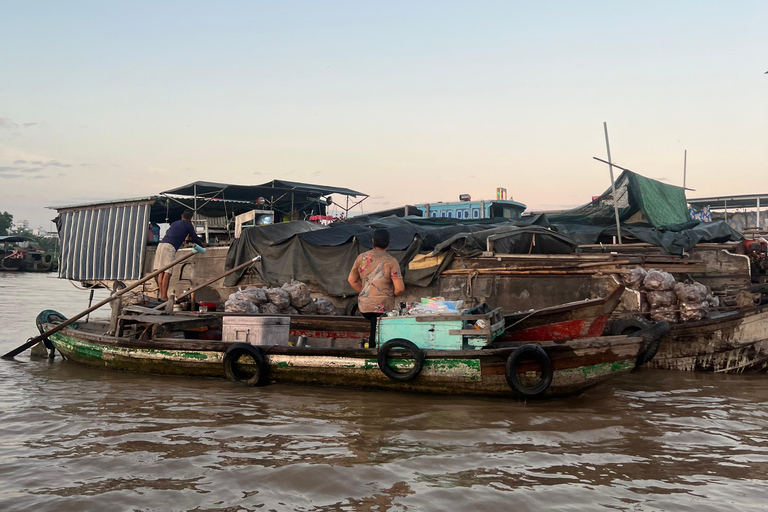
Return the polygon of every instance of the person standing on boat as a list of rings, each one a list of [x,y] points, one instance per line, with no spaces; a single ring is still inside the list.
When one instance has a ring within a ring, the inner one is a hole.
[[[187,209],[182,212],[181,219],[172,223],[166,233],[162,240],[157,247],[153,264],[153,272],[173,262],[176,252],[189,236],[198,245],[203,246],[204,243],[196,233],[192,222],[193,212]],[[165,271],[156,278],[159,290],[159,300],[168,300],[167,294],[170,281],[173,271],[173,266]]]
[[[393,310],[395,303],[395,297],[403,293],[404,289],[404,284],[399,265],[396,259],[385,252],[390,243],[389,231],[382,229],[376,229],[373,235],[373,250],[361,253],[356,259],[348,277],[348,282],[358,294],[358,307],[363,316],[370,321],[371,325],[369,344],[370,349],[375,347],[375,332],[378,318],[388,311]]]

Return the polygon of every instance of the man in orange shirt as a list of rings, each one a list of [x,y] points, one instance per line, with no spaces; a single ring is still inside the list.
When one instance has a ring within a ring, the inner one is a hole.
[[[369,348],[375,347],[375,332],[378,318],[388,311],[393,310],[395,305],[395,297],[403,293],[404,289],[404,284],[399,265],[396,259],[388,254],[386,250],[391,242],[388,230],[376,229],[373,236],[373,250],[361,253],[356,259],[348,277],[348,282],[358,294],[358,307],[363,316],[371,322],[371,328],[369,342]]]

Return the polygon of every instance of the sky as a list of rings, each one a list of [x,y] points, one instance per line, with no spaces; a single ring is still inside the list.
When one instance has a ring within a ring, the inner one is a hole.
[[[768,1],[609,2],[499,1],[165,2],[4,2],[0,11],[0,209],[49,230],[54,213],[47,206],[151,195],[197,180],[252,184],[280,179],[351,188],[371,195],[357,213],[411,204],[455,200],[464,192],[476,199],[493,198],[497,186],[533,211],[582,205],[611,186],[607,167],[592,158],[606,158],[603,122],[608,125],[613,162],[649,177],[682,186],[684,150],[687,154],[688,198],[768,192],[768,74]]]

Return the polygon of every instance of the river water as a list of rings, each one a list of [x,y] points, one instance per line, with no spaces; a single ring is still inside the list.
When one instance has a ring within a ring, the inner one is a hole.
[[[611,381],[580,396],[544,402],[521,402],[498,399],[455,398],[275,385],[262,388],[241,387],[225,380],[137,375],[82,367],[57,357],[52,361],[31,359],[28,352],[11,361],[0,360],[0,511],[261,511],[594,510],[766,510],[768,491],[768,375],[730,376],[645,370]],[[69,317],[87,307],[88,293],[50,275],[0,273],[0,349],[3,354],[37,333],[33,320],[41,309],[55,309]],[[105,291],[97,291],[94,301],[106,297]]]

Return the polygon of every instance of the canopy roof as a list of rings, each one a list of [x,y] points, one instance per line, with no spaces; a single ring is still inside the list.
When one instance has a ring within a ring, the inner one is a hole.
[[[198,181],[179,187],[162,192],[161,194],[187,196],[206,196],[211,197],[220,193],[228,199],[254,201],[260,197],[268,198],[288,193],[317,197],[334,193],[354,197],[368,197],[368,195],[347,188],[318,185],[278,180],[274,180],[260,185],[242,185],[219,183],[203,181]]]
[[[756,208],[758,204],[768,207],[768,195],[756,194],[742,195],[719,196],[703,198],[689,199],[688,203],[691,207],[699,209],[705,207],[712,209],[741,208]]]

